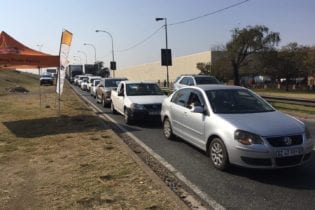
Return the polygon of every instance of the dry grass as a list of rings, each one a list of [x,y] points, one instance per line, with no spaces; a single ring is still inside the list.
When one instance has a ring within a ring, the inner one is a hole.
[[[287,104],[283,102],[272,102],[272,105],[279,110],[298,117],[308,119],[315,119],[315,107],[303,106],[304,105]],[[310,93],[300,92],[287,92],[283,90],[260,89],[255,89],[254,91],[263,96],[278,97],[290,98],[307,99],[315,100],[315,93],[309,92]]]
[[[305,93],[307,92],[292,92],[294,91],[289,92],[281,90],[274,90],[258,89],[254,89],[254,91],[261,95],[274,97],[278,96],[279,97],[296,98],[305,99],[315,99],[315,93],[313,92]]]
[[[61,110],[61,115],[57,115],[55,99],[54,87],[46,86],[41,88],[42,96],[42,102],[40,107],[37,81],[34,77],[14,72],[0,72],[0,116],[0,178],[0,209],[180,209],[179,205],[136,164],[126,151],[120,148],[121,143],[117,136],[100,121],[73,93],[66,85],[62,99]],[[32,92],[25,94],[7,93],[5,88],[19,84]],[[2,84],[3,79],[8,82]]]

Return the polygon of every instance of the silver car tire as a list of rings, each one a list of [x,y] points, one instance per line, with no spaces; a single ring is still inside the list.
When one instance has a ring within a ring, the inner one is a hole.
[[[132,120],[128,112],[127,107],[124,111],[124,119],[125,123],[129,125],[132,124]]]
[[[113,114],[117,114],[117,112],[114,107],[113,103],[111,103],[110,109],[111,107],[111,111]]]
[[[175,136],[174,135],[173,133],[171,124],[168,118],[166,118],[163,122],[163,133],[166,139],[173,140]]]
[[[220,138],[214,138],[211,142],[209,148],[209,155],[212,163],[214,167],[218,169],[223,171],[228,169],[227,168],[229,167],[229,163],[227,151],[225,146],[223,142]]]
[[[104,96],[102,96],[101,102],[103,107],[106,107],[106,104]]]

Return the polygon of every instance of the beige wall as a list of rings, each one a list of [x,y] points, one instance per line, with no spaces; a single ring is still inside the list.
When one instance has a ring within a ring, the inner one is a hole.
[[[147,80],[156,81],[160,80],[162,83],[166,78],[166,67],[161,65],[160,61],[157,62],[149,63],[118,70],[115,73],[116,77],[121,76],[127,77],[130,80]],[[175,58],[173,56],[173,65],[169,67],[169,79],[172,83],[179,75],[184,74],[197,74],[201,72],[195,67],[198,62],[203,62],[208,63],[211,59],[211,51],[207,51],[203,52],[186,56],[183,56]]]

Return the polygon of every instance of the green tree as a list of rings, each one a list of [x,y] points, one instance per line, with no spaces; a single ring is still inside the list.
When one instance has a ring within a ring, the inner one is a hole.
[[[223,48],[218,49],[220,50],[214,51],[212,53],[211,58],[212,60],[211,73],[217,78],[221,81],[226,82],[228,82],[233,79],[233,75],[231,70],[231,66],[225,49]]]
[[[290,43],[283,47],[278,51],[273,51],[265,54],[263,59],[266,66],[269,70],[269,74],[279,79],[284,77],[285,81],[287,92],[289,89],[289,83],[291,79],[299,77],[307,77],[308,75],[307,63],[309,62],[308,57],[308,48],[301,46],[296,43]]]
[[[315,46],[310,46],[312,47],[307,47],[306,50],[307,56],[305,60],[304,61],[305,66],[307,71],[308,76],[311,75],[315,75]]]
[[[211,65],[210,61],[209,63],[207,63],[200,62],[196,64],[197,69],[200,70],[200,74],[206,75],[210,75],[211,73]]]
[[[253,27],[251,26],[242,29],[236,28],[232,31],[232,39],[226,44],[226,48],[228,55],[230,61],[232,66],[234,79],[234,85],[240,85],[239,71],[242,64],[246,63],[246,60],[250,55],[258,53],[263,51],[267,51],[273,48],[280,40],[279,33],[269,32],[269,29],[265,26],[258,25]]]
[[[96,73],[98,76],[105,77],[109,77],[110,75],[110,71],[108,67],[104,67],[104,62],[102,61],[96,61],[94,65],[95,65]]]

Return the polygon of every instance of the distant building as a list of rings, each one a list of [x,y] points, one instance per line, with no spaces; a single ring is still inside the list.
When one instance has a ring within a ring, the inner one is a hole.
[[[131,67],[123,69],[117,70],[115,71],[115,75],[121,77],[126,77],[131,80],[142,80],[159,81],[163,82],[166,78],[166,67],[161,65],[161,61],[156,61],[156,62],[145,64],[138,65]],[[178,76],[184,74],[199,74],[201,71],[196,68],[196,64],[200,62],[207,63],[211,62],[211,52],[207,51],[190,55],[177,57],[173,57],[173,65],[169,67],[169,80],[172,84]]]

